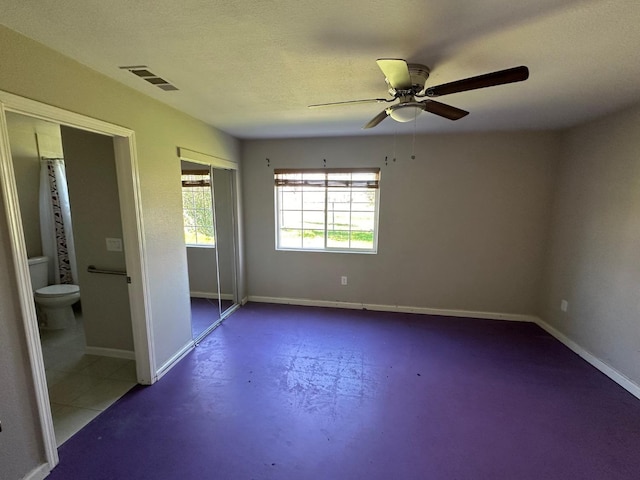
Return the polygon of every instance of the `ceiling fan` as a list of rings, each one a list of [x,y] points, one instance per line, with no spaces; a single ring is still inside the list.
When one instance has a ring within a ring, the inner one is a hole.
[[[390,103],[399,100],[397,104],[389,106],[368,122],[363,128],[373,128],[389,116],[400,122],[407,122],[413,120],[423,111],[429,112],[451,120],[457,120],[467,115],[467,111],[432,100],[430,98],[471,90],[523,81],[529,77],[529,69],[525,66],[520,66],[430,87],[424,87],[431,71],[428,67],[420,64],[408,63],[402,59],[391,59],[383,58],[376,61],[385,76],[389,94],[394,97],[390,99],[378,98],[309,105],[310,108],[340,105],[368,103]],[[429,97],[421,102],[415,99]]]

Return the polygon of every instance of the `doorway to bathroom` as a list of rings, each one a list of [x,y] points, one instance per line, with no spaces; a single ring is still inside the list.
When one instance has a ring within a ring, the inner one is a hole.
[[[213,330],[239,306],[237,282],[237,225],[235,208],[237,191],[236,178],[237,165],[218,158],[181,148],[180,152],[183,211],[191,309],[192,336],[196,344]]]
[[[137,383],[152,384],[157,378],[155,371],[155,355],[150,329],[150,317],[148,301],[148,286],[149,280],[144,261],[145,251],[143,230],[134,132],[125,128],[0,91],[0,182],[10,242],[10,249],[13,266],[7,273],[13,276],[17,286],[20,314],[23,321],[29,361],[33,379],[35,403],[40,421],[42,437],[48,468],[53,468],[59,461],[44,363],[27,254],[22,218],[30,213],[21,211],[21,203],[18,193],[18,184],[14,170],[6,115],[15,114],[50,122],[61,127],[70,127],[81,132],[99,134],[107,138],[111,146],[111,157],[114,162],[117,182],[117,196],[120,204],[122,239],[126,268],[125,276],[130,306],[130,318],[129,329],[133,340]]]
[[[122,245],[122,225],[119,204],[113,142],[112,137],[84,131],[28,116],[10,112],[6,114],[10,148],[15,176],[31,282],[33,286],[41,346],[56,441],[58,447],[136,384],[137,380],[124,255]]]

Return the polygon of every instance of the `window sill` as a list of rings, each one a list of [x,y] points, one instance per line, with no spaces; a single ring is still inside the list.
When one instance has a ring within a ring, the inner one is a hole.
[[[376,255],[378,250],[357,250],[325,249],[308,249],[286,248],[276,248],[275,251],[288,252],[294,252],[317,253],[327,253],[350,254],[355,254]]]

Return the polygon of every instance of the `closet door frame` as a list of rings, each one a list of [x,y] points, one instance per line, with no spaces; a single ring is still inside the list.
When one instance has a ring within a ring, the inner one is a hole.
[[[214,229],[217,237],[218,231],[216,222],[215,203],[215,191],[213,179],[214,169],[223,169],[231,172],[231,187],[230,185],[232,206],[231,210],[232,236],[232,247],[233,259],[232,263],[233,275],[233,285],[234,305],[223,312],[221,306],[221,300],[218,250],[216,247],[216,268],[219,311],[220,318],[212,326],[208,328],[194,340],[196,344],[205,336],[218,326],[222,321],[237,309],[240,305],[239,278],[238,274],[239,270],[239,263],[238,206],[239,204],[237,182],[238,182],[238,163],[229,160],[180,147],[178,149],[178,156],[180,160],[201,164],[210,168],[212,173],[212,186],[211,186],[213,198]]]

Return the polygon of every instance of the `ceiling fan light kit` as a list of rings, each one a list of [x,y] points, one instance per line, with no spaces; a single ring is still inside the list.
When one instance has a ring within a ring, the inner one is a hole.
[[[409,63],[402,59],[391,59],[385,58],[377,60],[377,64],[384,74],[389,93],[394,98],[388,99],[381,98],[358,100],[311,105],[310,108],[351,104],[393,102],[399,99],[399,103],[386,108],[367,123],[363,129],[374,128],[388,116],[399,122],[408,122],[416,119],[419,114],[424,111],[452,120],[457,120],[467,115],[467,111],[429,99],[431,98],[466,91],[523,81],[529,77],[529,69],[525,66],[521,66],[464,79],[440,85],[424,88],[431,70],[425,65]],[[429,97],[421,102],[415,99]]]
[[[418,103],[420,102],[413,102],[409,103],[395,105],[386,109],[386,114],[396,121],[403,123],[415,120],[418,115],[424,110]]]

